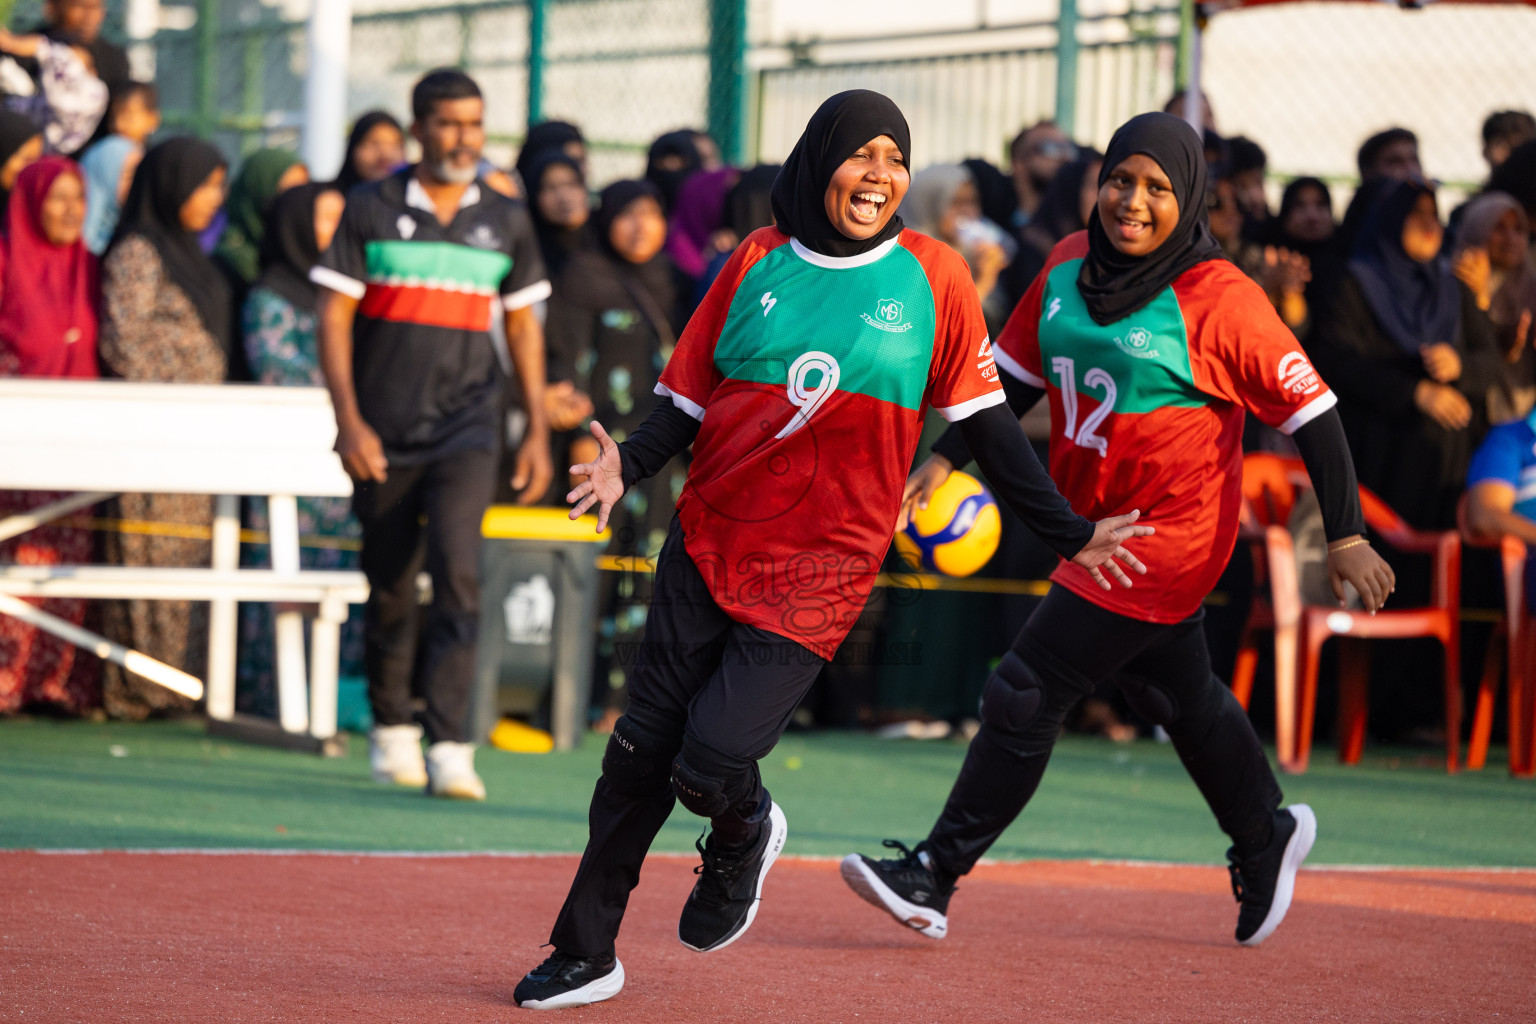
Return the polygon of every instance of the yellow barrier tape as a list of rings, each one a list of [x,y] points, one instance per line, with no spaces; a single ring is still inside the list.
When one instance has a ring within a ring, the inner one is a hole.
[[[987,578],[956,578],[930,574],[880,573],[876,580],[877,587],[917,590],[980,593],[1014,596],[1044,596],[1052,586],[1049,580],[1011,580]],[[71,516],[57,520],[57,524],[101,531],[207,540],[213,536],[210,527],[136,520]],[[595,558],[598,571],[654,574],[654,562],[641,557],[600,555]],[[316,535],[301,535],[300,547],[360,552],[362,544],[359,539]],[[1504,617],[1501,609],[1463,608],[1459,617],[1463,622],[1496,623]],[[241,529],[241,543],[265,544],[270,542],[269,533]],[[1215,608],[1230,605],[1230,595],[1217,591],[1208,595],[1204,604]]]

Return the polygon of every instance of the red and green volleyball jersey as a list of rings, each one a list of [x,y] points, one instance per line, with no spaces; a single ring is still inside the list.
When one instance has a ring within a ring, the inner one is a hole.
[[[738,621],[778,633],[829,659],[862,610],[893,535],[901,497],[929,404],[954,421],[1004,400],[978,296],[963,259],[943,244],[909,230],[861,256],[834,259],[812,252],[772,227],[755,232],[735,251],[680,338],[656,391],[702,422],[678,507],[686,545],[718,604]]]
[[[1086,231],[1061,241],[1002,331],[995,350],[1000,369],[1047,392],[1051,411],[1050,474],[1077,513],[1094,520],[1139,509],[1156,533],[1128,545],[1149,569],[1130,589],[1101,590],[1083,570],[1063,562],[1052,577],[1055,582],[1110,611],[1146,622],[1179,622],[1197,611],[1231,557],[1237,531],[1241,497],[1241,443],[1245,410],[1288,434],[1334,406],[1337,401],[1258,286],[1227,260],[1206,261],[1186,271],[1142,309],[1104,327],[1093,321],[1075,284],[1088,247]]]

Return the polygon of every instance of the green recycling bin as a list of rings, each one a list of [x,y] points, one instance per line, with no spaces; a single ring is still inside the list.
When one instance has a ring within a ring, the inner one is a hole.
[[[574,522],[561,509],[490,506],[482,522],[481,599],[475,687],[470,712],[470,735],[483,742],[505,710],[528,711],[528,697],[549,694],[551,727],[556,749],[571,749],[579,745],[586,728],[594,659],[598,577],[597,559],[610,540],[610,531],[596,532],[596,516],[584,516]]]

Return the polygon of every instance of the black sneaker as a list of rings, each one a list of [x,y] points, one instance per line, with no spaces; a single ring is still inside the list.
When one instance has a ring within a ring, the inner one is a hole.
[[[1296,874],[1315,842],[1317,828],[1315,816],[1308,805],[1300,804],[1276,812],[1272,839],[1265,849],[1248,857],[1240,857],[1234,846],[1227,851],[1233,892],[1241,907],[1235,936],[1242,945],[1256,946],[1270,935],[1285,917],[1292,900]]]
[[[695,843],[704,861],[694,872],[699,876],[680,916],[678,935],[683,945],[700,952],[709,952],[723,948],[739,938],[753,922],[760,902],[764,879],[783,847],[787,834],[787,822],[782,810],[774,803],[756,842],[740,853],[721,852],[704,843]]]
[[[622,965],[613,954],[584,958],[561,952],[557,950],[520,981],[514,992],[514,1001],[521,1007],[533,1009],[556,1009],[582,1006],[612,998],[620,992],[626,979]]]
[[[859,854],[851,854],[841,862],[841,873],[845,882],[866,901],[890,913],[896,920],[930,938],[943,939],[947,933],[947,904],[956,887],[942,885],[934,872],[919,855],[925,848],[921,842],[914,851],[896,840],[885,840],[883,846],[901,851],[902,857],[894,859],[874,860]]]

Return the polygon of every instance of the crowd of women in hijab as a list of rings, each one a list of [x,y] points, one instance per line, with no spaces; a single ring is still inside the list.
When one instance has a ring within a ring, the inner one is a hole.
[[[407,162],[408,132],[382,109],[357,118],[339,175],[320,181],[290,148],[261,148],[233,161],[206,141],[161,135],[154,87],[121,82],[104,95],[94,122],[62,93],[0,108],[0,375],[320,386],[315,286],[310,277],[355,187],[384,178]],[[1209,229],[1224,255],[1258,283],[1335,392],[1361,480],[1416,528],[1453,528],[1472,456],[1490,428],[1530,418],[1536,403],[1536,358],[1529,334],[1536,293],[1530,227],[1536,208],[1536,120],[1519,110],[1494,113],[1482,127],[1490,179],[1473,197],[1447,210],[1411,129],[1391,128],[1367,138],[1358,150],[1359,189],[1348,199],[1318,177],[1276,180],[1257,141],[1224,137],[1205,110]],[[551,120],[531,127],[512,167],[482,163],[481,181],[526,203],[554,291],[541,305],[547,347],[546,409],[557,467],[592,461],[596,453],[587,425],[597,418],[619,442],[653,410],[657,381],[686,322],[739,243],[772,222],[776,165],[728,166],[708,134],[680,129],[654,140],[641,177],[598,185],[589,176],[587,141],[578,125]],[[1105,172],[1100,154],[1047,120],[1018,132],[1002,168],[982,158],[935,164],[918,157],[901,213],[904,223],[961,253],[995,339],[1059,241],[1087,227]],[[177,566],[207,565],[211,498],[128,494],[96,512],[101,521],[161,524],[159,531],[92,530],[72,519],[0,545],[2,561]],[[131,719],[189,709],[180,699],[19,624],[0,617],[0,714],[34,705]],[[192,602],[58,602],[48,609],[196,674],[203,670],[206,607]],[[613,554],[652,556],[661,545],[687,470],[685,457],[628,493],[614,517]],[[638,639],[646,614],[629,575],[604,574],[596,683],[600,702],[622,700],[625,643]],[[345,499],[301,499],[306,567],[355,568],[358,526]],[[242,606],[241,708],[270,711],[274,700],[270,609]],[[0,87],[8,61],[90,61],[77,35],[0,36]],[[991,571],[1028,579],[1050,571],[1050,555],[1012,530]],[[855,678],[855,695],[829,715],[848,724],[872,704],[870,672],[833,666]],[[1083,727],[1124,738],[1134,733],[1111,710],[1089,703]],[[363,637],[357,621],[344,634],[343,673],[361,674]],[[1285,436],[1251,420],[1245,446],[1286,452]],[[53,495],[0,493],[0,512],[35,507]],[[507,389],[507,448],[516,448],[520,413]],[[249,530],[266,530],[266,509],[255,499],[243,511]],[[885,633],[919,625],[892,608]],[[265,548],[251,543],[242,558],[264,565]],[[558,476],[546,501],[557,505],[567,483]],[[1022,622],[1026,604],[1005,613]]]

